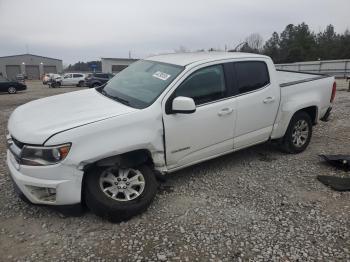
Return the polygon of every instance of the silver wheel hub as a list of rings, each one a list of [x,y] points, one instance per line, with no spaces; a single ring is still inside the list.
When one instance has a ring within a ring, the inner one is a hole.
[[[293,144],[297,147],[302,147],[306,142],[309,136],[309,128],[308,123],[304,120],[298,120],[295,125],[292,132],[292,140]]]
[[[13,87],[9,87],[9,91],[8,89],[9,93],[15,93],[16,91],[17,90]]]
[[[141,195],[145,187],[145,181],[144,177],[140,171],[135,169],[129,168],[120,168],[112,167],[107,169],[101,174],[99,183],[100,187],[104,194],[116,201],[129,201],[135,199]]]

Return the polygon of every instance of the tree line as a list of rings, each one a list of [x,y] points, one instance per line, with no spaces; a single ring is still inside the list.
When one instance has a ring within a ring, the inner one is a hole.
[[[348,29],[342,34],[336,33],[333,25],[328,25],[325,30],[318,33],[313,32],[305,22],[298,25],[289,24],[280,34],[274,32],[270,38],[264,43],[262,37],[258,34],[252,34],[246,38],[243,44],[238,50],[229,50],[232,51],[236,51],[257,53],[267,55],[271,57],[275,63],[286,63],[319,60],[346,59],[350,59],[350,32]]]
[[[234,49],[228,50],[230,52],[236,51],[263,54],[271,57],[275,63],[287,63],[307,61],[320,60],[345,59],[350,59],[350,32],[348,29],[342,34],[336,33],[335,29],[333,25],[328,25],[325,30],[318,33],[313,32],[305,22],[297,25],[289,24],[285,28],[281,33],[274,32],[270,38],[265,43],[260,34],[254,33],[250,35],[238,46]],[[68,66],[64,71],[93,71],[93,67],[97,72],[101,71],[101,61],[91,61],[89,62],[79,62]],[[179,48],[174,50],[174,52],[187,52],[191,51],[184,46],[180,46]],[[216,48],[210,48],[208,51],[221,50]],[[196,51],[205,51],[203,49]]]
[[[80,61],[74,64],[69,64],[65,69],[66,72],[91,72],[95,70],[97,72],[101,72],[102,68],[101,63],[101,61],[97,61],[81,62]]]

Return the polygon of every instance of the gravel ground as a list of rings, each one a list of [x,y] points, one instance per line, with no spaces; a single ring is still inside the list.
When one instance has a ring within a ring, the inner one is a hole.
[[[306,151],[297,155],[289,155],[281,153],[270,143],[257,146],[191,167],[171,175],[166,182],[161,185],[159,194],[147,212],[127,222],[112,224],[88,212],[79,217],[65,217],[53,210],[24,203],[14,193],[5,162],[5,135],[8,116],[16,106],[37,98],[80,89],[73,88],[50,89],[42,87],[40,83],[31,83],[28,91],[15,95],[0,95],[0,234],[0,261],[70,261],[74,260],[85,261],[250,261],[350,261],[350,193],[341,193],[333,191],[319,183],[315,177],[320,174],[346,176],[350,174],[321,163],[317,155],[321,153],[350,153],[350,93],[345,91],[338,92],[333,114],[330,121],[326,123],[321,122],[314,130],[313,138],[310,145]]]

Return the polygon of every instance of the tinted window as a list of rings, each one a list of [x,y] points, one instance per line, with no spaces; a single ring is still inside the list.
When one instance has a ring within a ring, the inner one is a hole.
[[[0,75],[0,82],[7,82],[7,79]]]
[[[255,90],[265,86],[270,82],[268,70],[266,65],[264,62],[254,61],[248,61],[246,62],[241,62],[235,63],[236,73],[237,71],[238,85],[239,93],[241,94]]]
[[[73,78],[77,78],[82,77],[84,76],[81,74],[73,74]]]
[[[95,73],[94,76],[98,78],[105,78],[105,74],[99,73]]]
[[[217,100],[222,98],[226,96],[226,92],[225,81],[224,73],[222,65],[216,65],[200,69],[191,75],[176,89],[175,93],[176,97],[179,96],[189,97],[193,98],[196,104],[197,105]]]
[[[112,65],[112,72],[119,72],[123,70],[129,66],[125,65]]]

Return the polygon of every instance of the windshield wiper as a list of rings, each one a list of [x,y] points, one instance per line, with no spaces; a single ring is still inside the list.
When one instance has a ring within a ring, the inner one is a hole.
[[[131,103],[129,101],[119,97],[115,96],[113,96],[109,94],[105,91],[104,90],[103,88],[101,91],[101,93],[107,97],[108,97],[123,104],[128,105]]]

